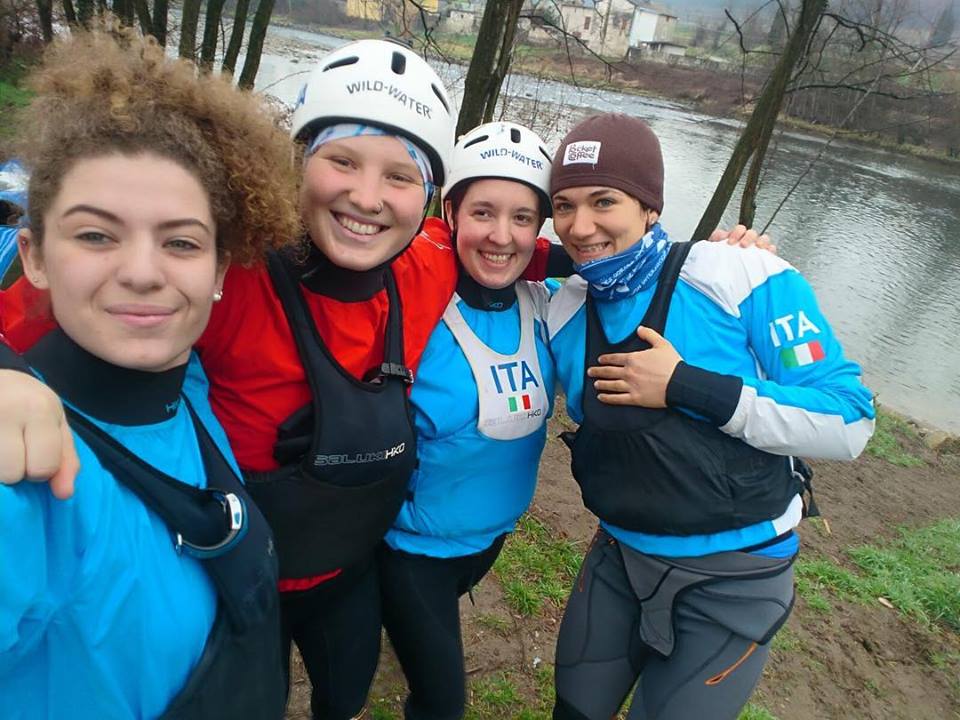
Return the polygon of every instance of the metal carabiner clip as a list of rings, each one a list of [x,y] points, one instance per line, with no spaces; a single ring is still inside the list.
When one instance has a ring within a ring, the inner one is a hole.
[[[196,545],[184,539],[181,533],[176,532],[175,548],[178,555],[185,551],[188,555],[200,559],[207,559],[218,556],[229,550],[245,531],[246,519],[246,509],[243,500],[231,492],[225,493],[218,491],[211,491],[214,497],[219,501],[228,520],[228,529],[223,539],[214,545],[206,546]]]

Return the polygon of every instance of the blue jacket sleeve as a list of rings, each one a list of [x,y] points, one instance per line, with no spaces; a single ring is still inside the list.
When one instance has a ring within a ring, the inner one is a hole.
[[[7,673],[15,664],[18,647],[37,634],[26,630],[25,625],[38,625],[24,621],[32,609],[42,609],[47,587],[47,543],[44,531],[48,490],[46,486],[22,484],[12,486],[0,485],[0,673]]]
[[[97,533],[103,511],[103,485],[90,471],[97,466],[96,458],[85,443],[74,438],[81,466],[88,470],[78,476],[75,493],[68,501],[53,497],[47,483],[20,482],[14,485],[0,485],[0,674],[5,673],[42,638],[47,627],[57,612],[70,601],[80,584],[86,556]]]
[[[668,387],[668,404],[685,407],[715,422],[722,431],[759,449],[778,454],[792,454],[835,459],[853,459],[861,453],[873,432],[875,414],[871,393],[861,382],[859,365],[847,360],[807,281],[794,268],[782,266],[754,286],[738,306],[739,317],[758,367],[758,377],[736,377],[680,364]],[[744,274],[757,278],[756,267]]]

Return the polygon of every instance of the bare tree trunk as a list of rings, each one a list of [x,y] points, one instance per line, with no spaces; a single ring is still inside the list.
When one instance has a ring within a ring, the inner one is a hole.
[[[490,122],[493,118],[501,90],[512,60],[512,53],[519,17],[523,2],[512,0],[509,7],[495,71],[490,80],[490,87],[487,95],[483,118],[483,122]]]
[[[265,35],[267,31],[274,6],[275,0],[259,0],[257,10],[254,16],[245,59],[238,84],[240,88],[249,90],[253,88],[261,57]]]
[[[132,26],[134,21],[134,7],[133,0],[114,0],[113,5],[113,12],[120,20],[124,26]]]
[[[53,38],[52,15],[52,0],[37,0],[38,12],[42,35],[45,43],[50,43]]]
[[[225,0],[207,0],[207,7],[203,39],[201,49],[200,69],[204,72],[208,72],[212,70],[215,57],[218,38],[218,32],[222,10]]]
[[[76,12],[72,0],[63,0],[64,15],[68,25],[72,28],[76,28],[78,24]]]
[[[246,20],[249,4],[249,0],[237,0],[231,32],[230,38],[221,67],[222,71],[234,74],[237,60],[242,43],[243,37],[245,30]]]
[[[154,0],[152,23],[153,36],[162,47],[166,45],[168,21],[168,10],[169,0]]]
[[[755,207],[755,197],[762,164],[783,100],[788,81],[796,63],[804,54],[811,36],[827,5],[827,0],[804,0],[798,21],[776,66],[771,74],[739,139],[726,168],[693,236],[695,240],[706,238],[719,223],[740,178],[751,156],[755,156],[747,181],[741,205],[740,222],[751,226]]]
[[[153,35],[151,16],[149,8],[146,0],[127,0],[131,2],[136,13],[140,28],[143,35]]]
[[[492,117],[502,83],[509,65],[509,58],[523,0],[487,0],[478,34],[475,50],[467,73],[457,129],[458,136],[478,125],[484,120]]]
[[[94,13],[94,0],[77,0],[77,19],[80,25],[89,29]]]
[[[195,60],[196,39],[198,23],[202,0],[184,0],[182,7],[181,34],[178,52],[179,57],[191,60]]]

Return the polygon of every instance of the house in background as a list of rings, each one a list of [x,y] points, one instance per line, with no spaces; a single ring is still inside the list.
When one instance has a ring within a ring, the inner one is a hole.
[[[665,9],[640,0],[568,0],[558,3],[535,3],[540,8],[554,16],[550,19],[585,44],[589,50],[604,57],[619,58],[635,53],[674,54],[683,55],[686,47],[671,41],[677,18]],[[558,42],[558,34],[538,23],[531,23],[528,35],[529,41],[540,44],[549,44]]]
[[[538,9],[545,10],[552,15],[551,20],[568,33],[582,42],[594,53],[607,57],[622,57],[627,53],[630,28],[634,12],[634,4],[629,0],[570,0],[557,3],[536,3]],[[530,42],[541,44],[557,44],[558,34],[538,23],[530,23],[528,38]],[[560,17],[555,17],[558,9]]]
[[[345,0],[343,11],[347,18],[377,22],[396,18],[405,15],[409,17],[419,12],[420,7],[428,13],[436,14],[439,9],[439,0],[420,0],[415,4],[407,0]]]
[[[485,7],[485,0],[445,0],[441,3],[440,12],[440,31],[457,34],[469,34],[478,32]]]
[[[638,50],[642,53],[659,53],[667,55],[685,55],[685,46],[672,42],[673,33],[676,26],[677,18],[664,9],[649,3],[631,0],[635,10],[629,35],[629,47],[633,50]]]

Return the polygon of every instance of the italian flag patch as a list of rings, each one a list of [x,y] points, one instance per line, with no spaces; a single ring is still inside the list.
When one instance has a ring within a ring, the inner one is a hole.
[[[531,410],[531,400],[529,394],[524,394],[522,395],[508,396],[508,407],[510,413],[515,413],[521,410]]]
[[[824,352],[819,341],[812,341],[789,348],[785,348],[780,351],[780,357],[784,366],[789,369],[806,366],[816,362],[824,358]]]

